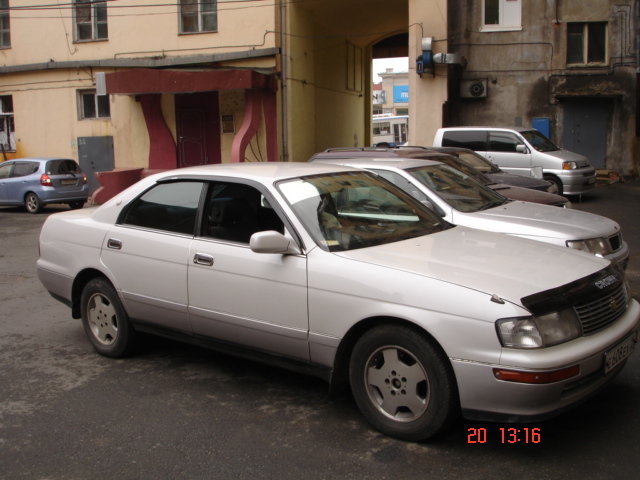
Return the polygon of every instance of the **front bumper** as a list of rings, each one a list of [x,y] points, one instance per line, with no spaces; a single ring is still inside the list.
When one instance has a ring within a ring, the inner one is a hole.
[[[632,301],[626,313],[612,326],[596,334],[553,347],[528,351],[504,348],[500,366],[456,359],[452,361],[458,384],[463,415],[469,419],[510,422],[523,422],[538,421],[558,415],[591,397],[620,372],[626,360],[607,373],[604,373],[605,352],[609,352],[639,330],[640,306],[636,301]],[[576,376],[558,382],[542,384],[528,384],[497,380],[494,375],[494,368],[541,372],[550,372],[569,367],[578,364],[580,373]]]

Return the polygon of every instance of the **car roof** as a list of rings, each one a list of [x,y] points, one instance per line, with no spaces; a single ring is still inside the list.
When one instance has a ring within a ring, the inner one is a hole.
[[[317,153],[312,157],[312,161],[336,158],[336,159],[349,158],[415,158],[428,159],[432,157],[441,158],[446,153],[436,151],[425,147],[413,146],[405,146],[401,147],[393,147],[389,148],[383,147],[373,147],[333,148]]]
[[[26,157],[24,158],[19,158],[7,160],[7,162],[29,161],[32,162],[46,162],[52,160],[70,160],[75,162],[75,160],[67,158],[61,157]]]
[[[337,158],[333,159],[327,158],[320,158],[312,163],[326,163],[347,165],[362,169],[379,167],[386,168],[394,168],[404,170],[417,167],[436,165],[443,165],[443,162],[436,161],[432,160],[400,157],[390,158],[380,158],[369,157],[365,158]]]
[[[344,166],[317,163],[295,162],[245,162],[241,163],[230,163],[203,165],[177,169],[156,174],[147,178],[157,181],[163,181],[182,178],[202,178],[219,176],[223,177],[252,179],[262,183],[318,174],[325,174],[343,171],[355,171],[356,169]]]
[[[494,130],[515,131],[519,132],[536,130],[532,127],[504,126],[458,126],[456,127],[444,127],[440,129],[444,131],[453,130]]]

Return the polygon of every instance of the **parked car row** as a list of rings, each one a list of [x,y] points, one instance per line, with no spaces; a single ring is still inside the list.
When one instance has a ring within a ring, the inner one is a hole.
[[[505,197],[517,187],[493,189],[478,181],[482,174],[458,158],[440,153],[429,155],[428,150],[414,147],[406,147],[401,149],[355,148],[331,149],[314,155],[309,161],[346,165],[374,172],[415,197],[450,223],[500,233],[517,236],[585,251],[605,258],[626,268],[629,257],[628,245],[623,240],[620,227],[616,222],[601,216],[581,211],[553,208],[550,203],[544,204],[509,200]],[[539,195],[559,196],[532,190]]]
[[[554,416],[597,392],[623,368],[637,341],[640,306],[632,297],[623,271],[628,251],[615,222],[571,209],[509,201],[495,190],[441,161],[408,158],[316,160],[312,162],[223,164],[179,169],[147,177],[99,207],[49,215],[42,228],[37,269],[40,280],[53,297],[70,306],[72,318],[79,318],[96,352],[109,357],[123,357],[133,352],[138,332],[148,332],[305,372],[327,380],[332,390],[349,386],[363,415],[377,430],[412,442],[432,438],[459,417],[514,422],[540,420]]]

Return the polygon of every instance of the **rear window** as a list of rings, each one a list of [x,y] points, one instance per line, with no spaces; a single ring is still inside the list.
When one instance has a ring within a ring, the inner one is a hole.
[[[68,159],[57,159],[48,161],[45,169],[47,174],[51,175],[74,174],[78,174],[82,172],[78,164],[74,160]]]
[[[442,142],[442,147],[450,147],[465,148],[477,151],[486,151],[487,131],[445,131],[443,135]]]

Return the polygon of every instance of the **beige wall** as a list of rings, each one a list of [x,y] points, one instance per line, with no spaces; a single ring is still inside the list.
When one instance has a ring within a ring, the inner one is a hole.
[[[222,2],[218,4],[218,33],[178,35],[177,2],[158,2],[151,0],[119,0],[108,4],[108,23],[109,41],[73,43],[74,26],[72,9],[63,7],[56,9],[17,11],[11,12],[11,28],[12,48],[0,51],[0,64],[11,65],[47,62],[51,59],[56,62],[101,59],[121,59],[163,57],[209,53],[217,53],[246,50],[250,48],[267,48],[276,46],[275,17],[276,6],[270,2],[268,6],[253,6],[246,9],[246,2]],[[11,0],[11,6],[30,5],[51,5],[50,0]],[[62,2],[65,7],[72,2]]]
[[[409,28],[411,143],[428,145],[440,124],[442,105],[446,98],[446,80],[443,76],[418,78],[414,70],[422,33],[441,39],[446,38],[446,1],[400,0],[401,6],[377,0],[373,13],[366,9],[370,2],[355,0],[361,15],[344,15],[342,9],[352,12],[354,5],[334,0],[323,4],[287,3],[287,99],[288,160],[305,161],[316,151],[339,146],[366,146],[371,144],[371,45],[397,29]],[[254,51],[254,48],[280,47],[280,11],[278,3],[249,9],[246,2],[219,3],[219,33],[178,36],[178,18],[175,5],[151,7],[157,3],[150,0],[118,0],[117,6],[146,5],[134,10],[108,7],[109,41],[73,43],[72,9],[29,11],[29,21],[18,19],[22,14],[11,14],[12,48],[0,50],[0,66],[52,63],[100,60],[167,59],[182,56]],[[31,72],[0,75],[0,94],[13,96],[18,150],[14,156],[39,155],[57,155],[77,158],[76,138],[83,136],[113,135],[116,167],[144,167],[148,165],[149,140],[140,104],[132,96],[111,96],[111,119],[78,121],[76,91],[81,88],[94,88],[95,73],[114,69],[88,67],[78,63],[78,68],[37,70]],[[228,91],[220,95],[221,113],[234,113],[237,132],[242,124],[244,112],[244,91]],[[278,71],[278,57],[229,61],[217,65]],[[247,152],[248,161],[266,156],[264,121],[256,137]],[[174,98],[166,93],[161,99],[165,120],[175,138]],[[228,160],[233,136],[222,135],[222,161]],[[278,116],[282,118],[282,87],[278,87]],[[282,156],[282,124],[278,122],[278,140]],[[30,5],[48,5],[47,0],[33,0]],[[445,42],[435,43],[437,51],[445,51]],[[446,75],[446,67],[438,67],[438,74]],[[25,0],[15,0],[11,6],[19,6]],[[388,15],[380,13],[386,8],[390,9]],[[195,71],[203,66],[193,65]]]
[[[412,26],[409,30],[409,88],[410,92],[409,119],[409,145],[431,146],[436,130],[442,126],[442,107],[447,99],[447,65],[440,65],[435,67],[436,76],[424,74],[420,78],[415,71],[415,60],[421,53],[421,46],[422,36],[432,36],[434,40],[433,49],[434,53],[447,52],[447,0],[432,0],[428,2],[421,0],[409,0],[409,15]]]
[[[32,71],[0,75],[0,94],[13,96],[16,131],[16,153],[7,153],[7,158],[44,155],[69,157],[78,160],[77,138],[85,136],[113,136],[116,167],[144,167],[148,166],[149,138],[141,107],[133,96],[115,95],[110,96],[111,118],[106,120],[95,119],[77,120],[77,89],[95,89],[95,73],[115,70],[85,66],[81,62],[100,60],[165,59],[182,56],[250,51],[254,48],[276,47],[275,6],[271,4],[248,9],[246,2],[219,3],[218,32],[190,35],[178,35],[178,17],[175,3],[164,6],[150,6],[159,3],[148,0],[118,0],[118,7],[145,5],[134,9],[108,7],[109,41],[73,43],[72,9],[63,7],[59,10],[31,11],[11,14],[11,48],[0,50],[0,66],[32,66]],[[236,131],[241,127],[244,116],[244,91],[230,91],[221,94],[221,112],[235,114]],[[275,70],[275,57],[224,62],[221,66]],[[165,120],[175,140],[176,134],[174,96],[166,93],[162,98],[162,109]],[[256,138],[251,141],[256,156],[248,149],[248,159],[267,156],[263,121]],[[229,160],[233,135],[222,135],[222,160]],[[54,66],[62,62],[74,62],[77,68],[61,69],[41,69],[46,63]],[[28,5],[50,4],[44,0],[35,0]],[[14,0],[12,7],[28,2]]]

